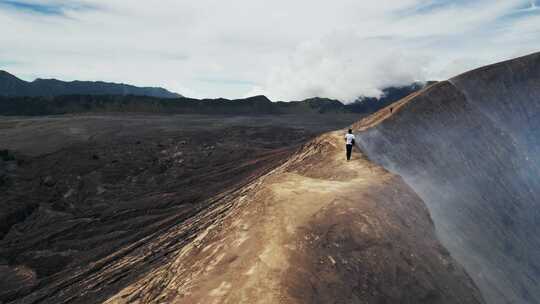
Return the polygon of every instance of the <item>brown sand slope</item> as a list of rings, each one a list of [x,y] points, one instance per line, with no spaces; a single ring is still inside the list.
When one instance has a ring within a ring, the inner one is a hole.
[[[196,221],[198,213],[211,217],[207,209],[220,204],[233,192],[284,163],[303,143],[323,132],[343,127],[358,119],[358,115],[276,116],[115,115],[62,116],[31,118],[0,118],[0,303],[100,303],[151,270],[165,264],[205,226]]]
[[[369,162],[358,151],[351,162],[344,161],[342,131],[325,134],[306,144],[282,166],[255,180],[245,187],[225,195],[207,211],[196,216],[187,223],[147,242],[159,243],[163,239],[173,239],[191,226],[200,228],[196,236],[180,249],[169,254],[174,255],[169,263],[154,269],[110,299],[105,303],[483,303],[480,294],[468,276],[436,239],[430,216],[422,201],[400,178]],[[132,262],[127,258],[123,263]]]

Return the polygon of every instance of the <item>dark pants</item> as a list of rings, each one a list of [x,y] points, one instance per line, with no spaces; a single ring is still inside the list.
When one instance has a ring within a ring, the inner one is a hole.
[[[351,145],[347,144],[346,146],[346,150],[347,160],[350,160],[352,151],[353,145]]]

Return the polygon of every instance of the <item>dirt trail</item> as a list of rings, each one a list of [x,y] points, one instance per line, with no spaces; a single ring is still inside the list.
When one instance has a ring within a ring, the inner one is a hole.
[[[477,291],[466,275],[435,239],[429,215],[420,200],[399,178],[372,164],[357,151],[350,162],[345,161],[344,152],[343,131],[336,131],[321,136],[305,145],[283,165],[230,196],[235,198],[218,206],[195,222],[208,223],[194,240],[177,252],[172,262],[152,271],[136,282],[109,299],[106,303],[356,303],[381,303],[385,301],[407,303],[483,303]]]
[[[404,98],[388,106],[365,118],[352,125],[354,129],[359,132],[372,128],[376,126],[400,111],[412,100],[417,97],[423,94],[429,90],[437,84],[434,84],[427,86],[423,89],[411,94]]]

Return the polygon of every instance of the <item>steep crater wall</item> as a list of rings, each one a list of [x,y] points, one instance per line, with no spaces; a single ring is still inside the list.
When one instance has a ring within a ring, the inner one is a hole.
[[[538,285],[540,278],[540,238],[538,233],[540,189],[540,53],[478,69],[430,87],[397,108],[381,110],[375,117],[387,116],[376,125],[369,118],[359,123],[358,144],[371,160],[402,176],[427,204],[434,220],[439,238],[457,260],[464,266],[480,288],[488,303],[540,303],[540,289]]]

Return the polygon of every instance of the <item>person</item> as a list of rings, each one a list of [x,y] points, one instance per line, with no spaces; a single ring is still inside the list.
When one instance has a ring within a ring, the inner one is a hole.
[[[349,129],[347,134],[345,135],[346,147],[346,153],[347,161],[349,161],[351,157],[353,145],[355,144],[355,137],[352,133],[352,129]]]

